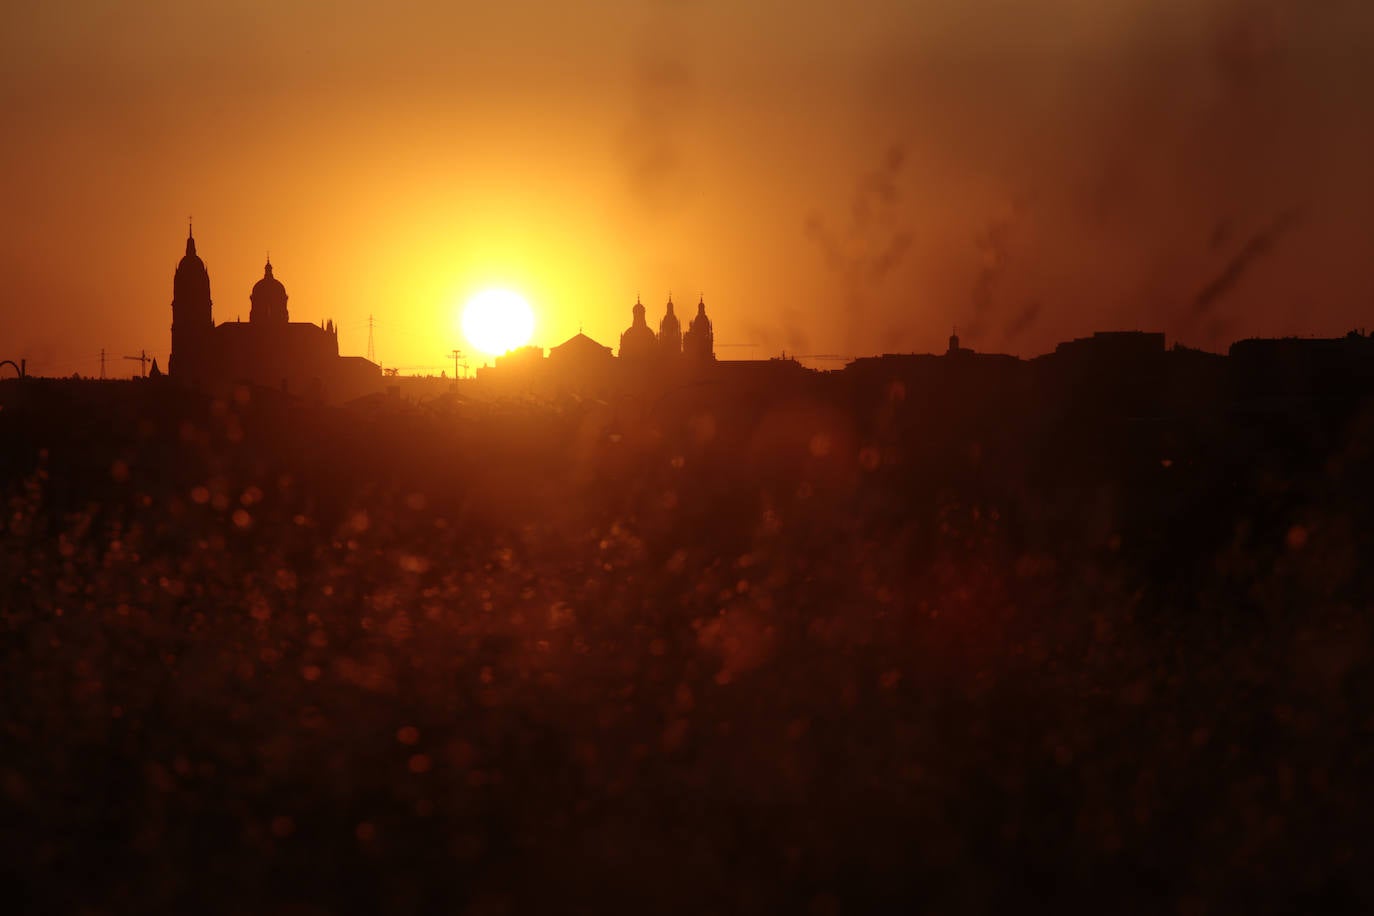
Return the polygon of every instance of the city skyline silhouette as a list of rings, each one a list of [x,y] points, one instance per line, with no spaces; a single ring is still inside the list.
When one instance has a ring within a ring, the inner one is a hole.
[[[1359,0],[870,1],[594,0],[590,3],[134,2],[17,3],[0,32],[0,189],[0,905],[14,913],[748,914],[1374,912],[1374,785],[1368,779],[1374,700],[1374,121],[1374,6]]]
[[[269,252],[262,275],[249,294],[248,328],[227,328],[217,333],[217,338],[228,342],[230,334],[243,342],[234,346],[240,349],[250,340],[249,335],[273,334],[267,326],[281,324],[281,333],[299,341],[283,350],[268,361],[280,363],[276,369],[263,369],[256,375],[278,379],[286,387],[285,375],[296,374],[298,391],[303,384],[319,388],[321,373],[329,374],[334,370],[304,367],[317,365],[323,352],[317,345],[305,345],[304,335],[314,333],[316,322],[288,323],[285,287],[274,276]],[[714,323],[705,315],[705,293],[698,297],[697,314],[688,324],[693,329],[698,318],[705,321],[695,336],[699,339],[694,344],[675,315],[672,296],[669,292],[657,334],[647,326],[642,296],[636,296],[630,327],[619,335],[619,348],[604,346],[623,363],[647,362],[651,353],[660,353],[671,341],[674,354],[698,354],[698,358],[714,362],[719,358],[742,364],[759,360],[730,353],[715,354]],[[173,285],[173,332],[170,346],[163,352],[168,366],[176,346],[178,310],[196,312],[196,318],[181,317],[183,351],[204,349],[191,338],[187,328],[193,324],[203,327],[208,335],[218,325],[243,325],[242,309],[234,311],[232,319],[215,320],[212,316],[213,308],[209,276],[205,264],[199,257],[192,226],[189,220],[185,255],[175,273]],[[422,367],[386,368],[380,363],[349,355],[340,365],[342,371],[352,373],[354,379],[343,386],[354,397],[378,391],[384,378],[435,376],[434,365]],[[1244,271],[1248,260],[1262,256],[1273,240],[1266,238],[1259,241],[1200,292],[1195,308],[1205,308],[1225,293]],[[843,356],[838,354],[790,354],[784,349],[777,355],[762,358],[801,361],[813,370],[838,370],[849,364],[880,356],[915,355],[934,352],[913,350]],[[526,337],[504,352],[494,351],[467,353],[491,373],[493,359],[498,368],[503,360],[510,365],[518,350],[552,354],[576,340],[591,340],[579,327],[578,333],[568,340],[549,346],[531,343]],[[1054,343],[1052,350],[1027,357],[1032,360],[1052,355],[1072,343],[1094,338],[1131,335],[1159,336],[1161,350],[1165,335],[1150,331],[1095,329],[1091,335]],[[236,370],[242,380],[248,380],[251,374],[246,367],[267,357],[268,352],[260,344],[250,344],[235,361],[244,367]],[[27,355],[5,360],[17,376],[44,377],[41,360],[36,372],[29,369]],[[337,344],[338,328],[333,320],[321,318],[317,323],[319,331],[335,339],[326,346],[336,358],[342,355]],[[149,363],[156,363],[156,347],[151,356],[145,348],[138,356],[121,358],[138,362],[134,377],[147,376]],[[106,373],[107,364],[116,359],[102,348],[99,357],[99,373],[85,373],[86,378],[120,378],[119,372]],[[1293,341],[1289,346],[1301,346],[1297,341],[1306,340],[1316,343],[1326,338],[1309,333],[1267,339]],[[950,336],[948,353],[976,351],[959,345],[959,329],[955,325]],[[1265,338],[1240,338],[1217,350],[1201,350],[1220,354],[1234,350],[1236,344]],[[367,322],[369,355],[373,349],[373,319],[370,315]],[[1362,327],[1348,329],[1345,338],[1364,337]],[[725,343],[723,349],[741,347],[755,351],[758,346]],[[455,350],[449,355],[456,360],[465,356],[464,350]],[[1172,347],[1196,350],[1174,340]],[[455,360],[453,379],[459,378],[458,364]],[[191,378],[192,372],[182,371],[183,381]],[[447,370],[440,368],[437,374],[447,378]],[[196,358],[203,363],[207,357],[202,353]],[[78,369],[71,377],[83,377]],[[1291,214],[1284,217],[1285,222],[1293,220]],[[994,354],[1019,358],[1016,354]],[[630,356],[626,361],[627,342]],[[213,363],[219,357],[209,357]]]
[[[926,351],[957,324],[977,349],[1029,356],[1095,330],[1142,327],[1206,350],[1249,336],[1336,335],[1363,325],[1374,296],[1368,162],[1374,152],[1369,93],[1374,14],[1351,2],[1306,12],[1280,0],[1214,1],[1164,9],[1143,0],[1118,0],[1091,13],[1065,0],[1009,11],[994,3],[882,4],[857,19],[816,4],[797,13],[609,0],[601,11],[574,17],[528,1],[470,12],[417,1],[393,18],[354,4],[333,14],[324,40],[308,6],[115,17],[84,1],[62,14],[24,6],[2,40],[16,130],[3,156],[11,218],[0,231],[10,281],[5,336],[42,375],[88,373],[101,348],[124,355],[157,346],[165,322],[148,307],[161,300],[171,223],[190,211],[225,285],[223,307],[248,311],[243,281],[259,276],[265,248],[288,263],[297,300],[339,322],[349,352],[362,354],[368,314],[378,317],[384,364],[443,368],[447,350],[464,346],[454,313],[474,290],[513,287],[533,303],[546,348],[585,330],[605,343],[621,332],[625,295],[704,292],[742,312],[729,341],[768,353]]]

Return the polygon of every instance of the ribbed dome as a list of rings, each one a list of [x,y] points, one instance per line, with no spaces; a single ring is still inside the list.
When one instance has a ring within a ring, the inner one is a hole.
[[[267,321],[284,323],[288,321],[287,304],[288,296],[283,284],[274,277],[270,260],[265,264],[264,275],[254,286],[250,294],[250,322]]]
[[[621,335],[619,357],[634,359],[652,356],[656,349],[657,339],[645,321],[645,308],[638,299],[632,309],[632,326]]]
[[[264,277],[255,284],[250,295],[250,299],[256,299],[262,296],[273,296],[285,298],[286,294],[284,286],[273,274],[272,267],[269,261],[265,266]]]

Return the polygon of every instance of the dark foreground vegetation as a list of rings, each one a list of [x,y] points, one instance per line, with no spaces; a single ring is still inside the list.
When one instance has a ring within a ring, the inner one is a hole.
[[[759,402],[680,394],[645,403],[440,401],[423,408],[382,401],[340,410],[292,408],[251,392],[208,401],[160,384],[26,382],[0,384],[0,877],[15,910],[88,913],[575,912],[809,913],[1066,911],[1142,913],[1367,912],[1374,907],[1374,632],[1369,615],[1374,411],[1357,400],[1228,405],[1160,418],[1007,409],[914,397],[899,388]]]

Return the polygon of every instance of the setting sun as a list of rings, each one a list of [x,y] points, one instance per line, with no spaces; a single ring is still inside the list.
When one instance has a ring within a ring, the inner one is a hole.
[[[534,317],[528,302],[517,293],[504,289],[487,289],[473,295],[466,304],[462,317],[463,332],[473,346],[487,355],[499,355],[527,343],[533,331]]]

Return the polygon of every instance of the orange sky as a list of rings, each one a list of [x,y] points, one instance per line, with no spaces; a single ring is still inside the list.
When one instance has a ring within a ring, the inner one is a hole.
[[[336,319],[344,353],[363,354],[370,312],[383,365],[439,370],[461,338],[455,312],[468,292],[495,283],[523,291],[537,310],[536,342],[552,346],[579,329],[614,346],[640,292],[656,325],[669,289],[687,312],[703,291],[717,328],[722,356],[940,350],[952,322],[974,348],[1033,354],[1098,328],[1144,327],[1205,347],[1250,334],[1336,334],[1374,320],[1374,11],[1366,0],[956,0],[837,3],[590,0],[584,3],[321,2],[13,0],[0,36],[0,96],[7,123],[1,147],[0,358],[27,356],[34,372],[96,374],[100,347],[117,357],[145,348],[166,364],[172,275],[193,213],[219,322],[243,315],[268,248],[296,320]]]

